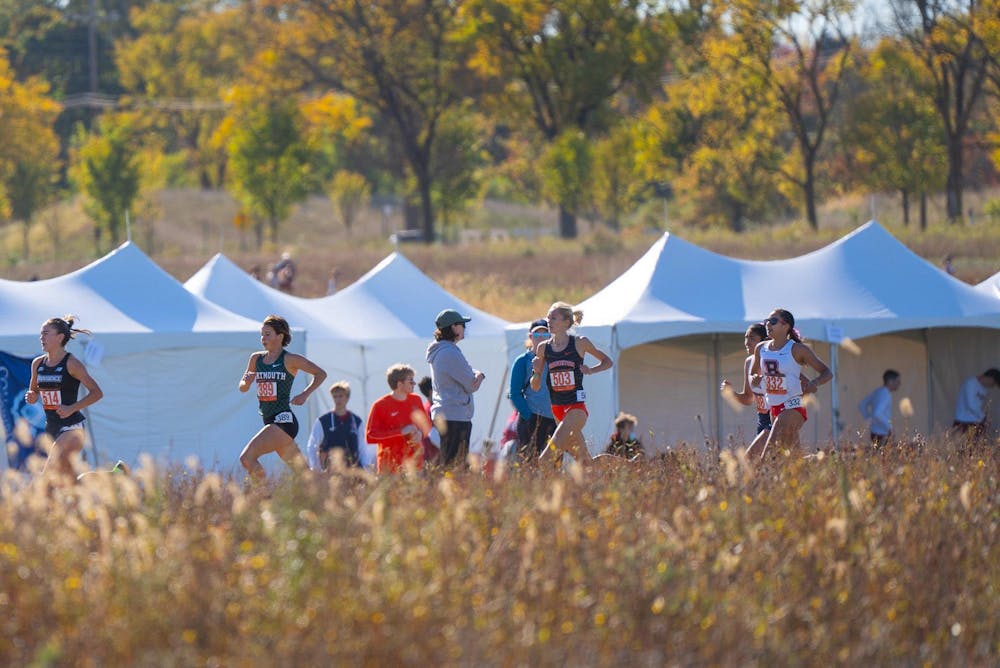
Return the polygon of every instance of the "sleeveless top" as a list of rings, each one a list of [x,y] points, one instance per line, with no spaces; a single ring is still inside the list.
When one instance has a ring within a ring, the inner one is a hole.
[[[291,411],[289,402],[294,376],[284,365],[285,351],[283,350],[274,362],[267,364],[263,362],[265,355],[261,354],[257,356],[255,365],[257,394],[260,414],[266,419],[272,418],[280,413]]]
[[[574,336],[569,336],[569,341],[567,345],[562,351],[556,352],[551,347],[551,341],[546,344],[545,360],[546,368],[546,383],[549,390],[550,400],[553,405],[567,405],[586,401],[582,383],[583,375],[581,368],[584,359],[577,351]]]
[[[80,423],[86,418],[78,411],[65,418],[60,417],[56,412],[57,407],[61,405],[73,405],[78,399],[80,381],[71,375],[68,370],[68,361],[71,355],[68,351],[61,361],[53,366],[45,365],[45,356],[42,357],[37,369],[37,381],[41,400],[45,413],[47,425],[51,427],[63,427]]]
[[[781,349],[774,351],[768,348],[769,344],[765,344],[760,350],[760,364],[764,377],[763,382],[768,406],[775,406],[784,404],[786,408],[796,408],[801,406],[801,399],[802,391],[800,377],[801,366],[795,361],[792,355],[792,350],[795,342],[790,338]]]

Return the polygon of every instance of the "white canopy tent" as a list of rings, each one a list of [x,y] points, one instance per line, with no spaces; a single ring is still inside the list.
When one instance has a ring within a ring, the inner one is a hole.
[[[297,323],[310,333],[306,354],[329,373],[330,380],[347,379],[352,385],[351,408],[363,416],[376,399],[389,391],[385,378],[386,368],[395,363],[406,363],[414,367],[418,376],[430,375],[424,354],[433,336],[435,315],[443,309],[452,308],[471,318],[466,339],[460,345],[472,365],[486,373],[486,380],[476,394],[476,413],[473,422],[473,448],[479,447],[484,439],[496,435],[503,425],[497,425],[498,408],[505,410],[505,335],[506,321],[474,308],[444,290],[397,251],[391,254],[353,284],[331,296],[313,299],[298,298],[272,289],[258,282],[219,254],[185,284],[188,289],[242,315],[255,318],[274,312],[285,316],[293,326]],[[329,396],[324,392],[322,397],[323,409],[329,406]]]
[[[977,284],[976,288],[996,298],[1000,298],[1000,272],[997,273],[978,284]]]
[[[40,354],[38,336],[40,325],[51,317],[73,314],[80,316],[79,326],[93,330],[93,336],[80,335],[67,348],[87,363],[88,369],[106,396],[87,410],[89,426],[98,452],[103,460],[122,459],[134,465],[142,452],[173,462],[183,462],[193,454],[205,465],[230,469],[238,466],[238,453],[260,425],[256,402],[236,389],[250,351],[259,346],[259,325],[194,295],[155,264],[130,241],[104,257],[68,275],[34,282],[0,281],[0,349],[26,358]]]
[[[913,412],[897,410],[896,431],[926,431],[950,423],[954,396],[963,378],[996,364],[996,351],[1000,349],[1000,302],[953,278],[912,253],[873,221],[826,247],[800,257],[776,261],[747,261],[720,256],[666,233],[622,276],[579,305],[585,316],[579,331],[612,356],[617,366],[610,372],[585,378],[590,414],[586,435],[592,451],[601,449],[617,409],[637,414],[646,445],[658,450],[678,443],[745,443],[754,435],[752,410],[733,408],[720,397],[719,384],[727,376],[740,388],[744,356],[742,335],[748,325],[762,320],[775,307],[792,311],[797,326],[816,351],[836,372],[836,381],[808,400],[810,419],[803,431],[803,443],[826,444],[845,431],[864,428],[854,406],[865,394],[879,385],[884,368],[895,368],[902,373],[904,386],[898,398],[907,398]],[[508,332],[510,356],[520,351],[525,330],[520,326]]]

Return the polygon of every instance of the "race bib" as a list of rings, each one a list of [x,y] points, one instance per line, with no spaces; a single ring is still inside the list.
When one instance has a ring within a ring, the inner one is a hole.
[[[755,407],[758,413],[763,413],[768,412],[768,408],[766,403],[766,399],[764,395],[754,394]]]
[[[553,391],[560,392],[570,391],[575,389],[574,372],[567,370],[562,371],[550,371],[550,384]]]
[[[257,394],[258,400],[264,402],[277,400],[277,383],[274,381],[261,381],[257,380]]]
[[[586,398],[586,395],[584,390],[578,390],[576,393],[576,401],[577,403],[581,403],[585,402]]]
[[[290,424],[293,422],[294,418],[293,414],[289,411],[285,411],[277,414],[274,419],[274,424]]]
[[[39,391],[44,410],[56,410],[62,403],[61,394],[61,390],[44,390],[45,389]]]
[[[791,397],[784,402],[785,409],[791,409],[798,408],[802,406],[802,396],[797,396],[795,397]]]
[[[766,386],[765,390],[767,394],[774,395],[779,395],[787,393],[784,383],[784,376],[770,375],[766,376]]]

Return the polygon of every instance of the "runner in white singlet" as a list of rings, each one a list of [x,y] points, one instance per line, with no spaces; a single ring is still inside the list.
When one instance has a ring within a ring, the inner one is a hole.
[[[761,454],[761,459],[774,446],[798,447],[800,429],[808,417],[802,401],[803,395],[815,392],[819,386],[830,381],[834,375],[830,370],[802,340],[794,325],[794,316],[787,310],[775,308],[764,323],[771,340],[756,345],[751,372],[751,383],[763,383],[772,420],[772,426]],[[820,373],[815,379],[802,381],[801,372],[806,366]]]

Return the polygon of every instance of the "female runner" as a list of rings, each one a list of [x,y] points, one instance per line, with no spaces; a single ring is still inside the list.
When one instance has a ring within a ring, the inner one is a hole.
[[[806,409],[802,404],[802,395],[816,392],[819,386],[828,382],[833,378],[833,374],[808,346],[801,342],[801,337],[794,327],[794,316],[787,310],[775,309],[764,322],[770,340],[760,342],[755,349],[750,379],[752,385],[764,382],[764,389],[772,420],[772,425],[761,453],[762,459],[773,446],[782,445],[796,448],[799,444],[799,433],[808,416]],[[805,365],[820,373],[815,379],[802,381],[801,371]]]
[[[239,390],[246,393],[255,381],[260,410],[264,425],[245,447],[240,456],[241,463],[253,480],[260,481],[266,477],[265,470],[258,460],[267,453],[276,452],[294,470],[307,469],[307,463],[294,439],[298,432],[298,422],[289,405],[303,405],[311,393],[323,384],[327,376],[325,371],[302,355],[287,352],[283,349],[291,342],[290,329],[286,319],[270,314],[261,325],[261,342],[264,350],[250,355],[248,365],[239,385]],[[311,383],[299,394],[290,398],[294,377],[300,370],[312,375]]]
[[[597,348],[587,337],[570,335],[569,331],[573,325],[581,322],[583,314],[564,302],[556,302],[551,306],[547,315],[550,338],[538,344],[535,358],[532,363],[531,389],[536,391],[540,390],[543,372],[557,426],[549,443],[539,458],[543,460],[552,455],[558,461],[560,453],[567,450],[575,460],[585,467],[591,460],[582,432],[588,417],[582,381],[583,376],[610,369],[614,364],[609,356]],[[600,361],[593,368],[584,364],[584,356],[588,353]]]
[[[83,363],[64,348],[77,333],[91,334],[88,330],[73,328],[75,317],[67,315],[62,318],[51,318],[42,325],[40,333],[41,348],[46,353],[33,360],[29,388],[25,395],[26,403],[33,404],[41,398],[46,417],[46,432],[53,440],[43,472],[43,477],[51,465],[67,480],[76,481],[72,457],[83,449],[85,441],[85,418],[80,411],[103,398],[103,392],[87,371]],[[89,391],[83,399],[78,399],[78,391],[81,384]]]
[[[748,354],[744,362],[743,389],[737,393],[728,379],[722,381],[720,390],[724,393],[731,392],[733,397],[741,404],[747,406],[754,403],[757,412],[756,435],[746,452],[748,457],[759,452],[765,442],[771,426],[771,419],[762,382],[754,386],[750,381],[750,373],[754,358],[754,351],[759,343],[768,338],[764,323],[754,323],[747,328],[744,339],[745,348]]]

